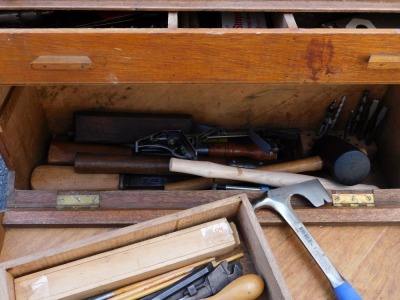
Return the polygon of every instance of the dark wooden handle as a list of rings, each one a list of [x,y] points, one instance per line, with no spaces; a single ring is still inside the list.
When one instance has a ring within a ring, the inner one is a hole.
[[[78,173],[89,173],[96,174],[100,173],[107,174],[150,174],[167,175],[173,173],[169,171],[169,157],[136,155],[117,155],[96,153],[98,154],[90,153],[77,153],[75,157],[74,170]]]
[[[209,155],[219,157],[246,157],[258,160],[274,160],[277,158],[277,154],[272,152],[266,154],[260,147],[256,145],[242,145],[230,143],[213,143],[208,147]]]
[[[80,152],[91,153],[98,153],[120,155],[132,155],[132,148],[128,147],[109,145],[94,144],[80,143],[62,142],[58,141],[52,141],[49,148],[48,155],[48,163],[51,164],[70,165],[74,165],[75,157],[76,153]]]

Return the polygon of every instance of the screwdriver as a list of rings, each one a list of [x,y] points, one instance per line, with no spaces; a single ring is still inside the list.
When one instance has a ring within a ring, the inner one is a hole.
[[[213,296],[203,299],[206,300],[254,300],[258,298],[263,292],[265,284],[263,280],[260,276],[253,274],[248,274],[240,277],[229,284],[223,289],[218,293]]]

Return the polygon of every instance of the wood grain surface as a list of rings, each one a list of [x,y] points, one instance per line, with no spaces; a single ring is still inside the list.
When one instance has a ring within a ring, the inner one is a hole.
[[[301,29],[297,31],[288,29],[133,29],[59,29],[7,30],[3,29],[0,33],[0,41],[3,46],[0,50],[0,81],[4,84],[105,83],[112,84],[138,82],[149,83],[182,82],[209,83],[216,82],[281,83],[400,83],[400,73],[394,69],[385,69],[378,72],[374,69],[367,69],[369,57],[376,54],[395,55],[400,54],[400,36],[396,29],[316,29]],[[31,68],[31,62],[41,55],[52,55],[87,56],[92,62],[91,69],[73,70],[35,70]]]
[[[326,254],[342,274],[360,293],[364,299],[394,299],[400,292],[400,288],[397,283],[400,279],[400,270],[399,261],[394,258],[400,250],[398,239],[400,228],[396,226],[308,226],[309,230]],[[264,226],[263,231],[276,259],[293,299],[335,299],[330,286],[318,267],[292,231],[287,226],[268,227]],[[107,228],[76,228],[44,229],[10,228],[6,230],[5,243],[1,254],[0,261],[3,261],[29,254],[35,251],[47,249],[58,246],[100,233],[107,232],[113,229]]]

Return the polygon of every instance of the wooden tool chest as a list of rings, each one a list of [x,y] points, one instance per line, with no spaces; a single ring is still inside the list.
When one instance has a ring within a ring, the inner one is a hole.
[[[51,1],[23,1],[0,3],[1,14],[19,11],[16,25],[0,28],[0,152],[10,171],[6,211],[1,214],[3,226],[0,234],[2,249],[0,260],[4,261],[109,231],[117,227],[137,223],[238,194],[231,191],[97,191],[99,202],[95,209],[63,209],[57,206],[57,196],[77,192],[30,190],[31,171],[37,166],[45,163],[49,144],[53,136],[64,134],[71,128],[74,112],[91,110],[117,112],[190,114],[197,123],[217,125],[232,130],[258,127],[297,128],[304,132],[313,132],[320,125],[328,106],[346,95],[347,99],[336,124],[337,130],[344,131],[351,110],[355,111],[364,91],[368,91],[370,99],[378,99],[389,110],[376,133],[373,144],[377,153],[372,162],[372,172],[364,183],[377,185],[380,189],[354,192],[375,194],[375,207],[312,209],[296,202],[295,209],[323,248],[338,268],[366,299],[393,299],[399,292],[400,265],[391,259],[400,250],[399,235],[400,142],[397,138],[400,89],[400,21],[371,28],[335,28],[333,20],[376,17],[396,19],[400,12],[400,5],[395,1],[178,1]],[[322,274],[293,234],[273,212],[263,211],[257,214],[288,289],[294,299],[332,299],[332,293]],[[138,12],[144,14],[159,13],[162,25],[137,28],[76,28],[21,25],[24,20],[21,12]],[[200,24],[224,12],[253,12],[265,14],[268,28],[219,28]],[[259,197],[262,192],[247,192],[249,199]],[[309,19],[322,20],[323,28]],[[186,21],[195,17],[197,22]]]

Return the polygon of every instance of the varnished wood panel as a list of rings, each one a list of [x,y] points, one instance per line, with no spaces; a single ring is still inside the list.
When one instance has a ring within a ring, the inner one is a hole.
[[[358,291],[364,299],[394,299],[400,294],[400,287],[398,283],[400,276],[400,266],[399,261],[393,258],[400,249],[398,238],[400,231],[400,227],[388,227],[384,226],[364,227],[353,226],[349,227],[312,227],[307,227],[325,253],[339,271]],[[264,233],[269,242],[289,289],[295,299],[335,299],[328,281],[291,229],[286,227],[264,227]]]
[[[56,134],[66,133],[71,127],[73,120],[73,113],[77,111],[91,110],[148,113],[180,113],[192,115],[196,123],[224,127],[228,129],[245,129],[256,127],[300,128],[304,130],[316,130],[325,116],[326,110],[333,100],[339,101],[346,94],[347,99],[337,122],[337,128],[344,128],[351,109],[355,109],[365,90],[370,91],[371,98],[382,99],[388,87],[384,85],[276,85],[264,84],[141,84],[127,85],[101,85],[45,86],[37,87],[39,96],[48,121],[48,125],[51,131]]]
[[[398,240],[400,232],[400,227],[386,226],[357,227],[349,226],[332,227],[308,226],[309,230],[332,262],[342,274],[360,293],[364,299],[395,299],[400,292],[398,284],[400,273],[399,261],[394,258],[400,250]],[[276,259],[293,299],[335,299],[330,286],[328,282],[313,260],[294,234],[286,225],[277,227],[263,227],[264,234]],[[6,241],[0,257],[0,261],[13,259],[39,251],[59,246],[101,233],[109,232],[111,228],[63,229],[28,229],[15,228],[6,230]]]
[[[0,53],[0,82],[8,84],[83,83],[107,83],[112,84],[136,82],[185,82],[208,83],[214,82],[287,83],[400,83],[400,72],[395,69],[376,70],[367,68],[369,57],[376,54],[398,55],[400,51],[400,35],[396,29],[356,29],[352,30],[302,29],[298,31],[287,29],[153,29],[48,29],[37,30],[0,30],[0,42],[2,46]],[[31,68],[31,64],[37,57],[46,55],[59,56],[87,56],[93,63],[91,69],[73,70],[36,70]]]
[[[391,12],[400,9],[400,5],[394,0],[352,0],[342,1],[328,0],[322,1],[286,0],[252,0],[246,1],[224,0],[215,1],[199,0],[194,1],[184,0],[149,0],[145,1],[137,0],[128,0],[116,1],[108,0],[104,1],[88,0],[83,1],[75,0],[62,1],[58,0],[21,0],[19,1],[5,0],[0,3],[0,9],[102,9],[109,9],[130,10],[134,9],[143,10],[161,10],[184,11],[197,10],[254,11],[289,11],[337,11],[342,12],[355,11],[359,12],[362,11],[369,12],[374,11]]]
[[[9,170],[16,171],[15,176],[15,187],[25,189],[29,187],[29,181],[31,170],[43,157],[46,145],[49,135],[43,110],[38,100],[37,91],[33,88],[16,88],[7,103],[3,105],[1,112],[0,124],[2,129],[0,136],[2,147],[2,154]]]

